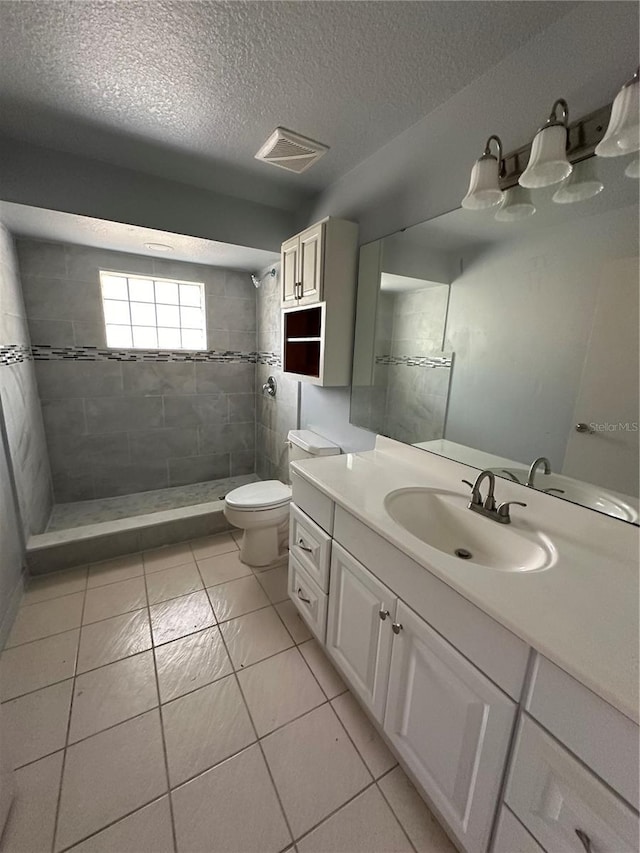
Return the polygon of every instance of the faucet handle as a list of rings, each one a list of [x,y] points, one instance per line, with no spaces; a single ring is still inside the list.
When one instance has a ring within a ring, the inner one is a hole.
[[[508,501],[500,504],[497,509],[497,515],[499,519],[505,523],[510,523],[510,517],[509,508],[511,505],[515,505],[525,507],[528,505],[526,503],[519,501]]]
[[[480,493],[478,489],[475,484],[473,484],[464,478],[461,482],[467,485],[471,488],[471,501],[470,505],[477,506],[482,506],[482,498]]]
[[[469,481],[465,479],[462,479],[461,482],[467,485],[472,489],[474,488],[474,485]]]

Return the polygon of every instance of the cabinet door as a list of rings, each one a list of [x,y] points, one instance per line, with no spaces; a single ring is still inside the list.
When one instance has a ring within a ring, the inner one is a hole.
[[[516,709],[515,704],[436,632],[403,603],[399,602],[395,621],[403,626],[394,639],[384,726],[385,731],[427,795],[469,853],[486,850],[500,786]]]
[[[327,641],[327,650],[343,672],[353,688],[379,721],[383,720],[393,633],[392,626],[396,602],[396,597],[363,566],[334,541],[332,550]]]
[[[316,224],[299,235],[299,280],[301,284],[299,304],[313,303],[322,300],[322,289],[324,258],[324,224]]]
[[[296,303],[297,296],[296,287],[299,280],[299,238],[295,236],[282,244],[281,251],[282,300],[282,305],[291,305]]]

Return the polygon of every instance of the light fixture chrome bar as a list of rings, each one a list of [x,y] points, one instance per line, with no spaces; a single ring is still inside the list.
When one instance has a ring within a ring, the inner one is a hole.
[[[570,163],[575,164],[591,156],[594,152],[595,148],[605,134],[611,113],[612,103],[594,111],[568,125],[567,130],[568,134],[567,157]],[[505,190],[516,185],[529,160],[532,142],[508,153],[503,158],[504,167],[500,177],[500,187]]]

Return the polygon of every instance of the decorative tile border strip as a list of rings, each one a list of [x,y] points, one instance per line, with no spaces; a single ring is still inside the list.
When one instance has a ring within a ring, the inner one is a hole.
[[[431,368],[451,368],[453,359],[452,356],[444,356],[440,357],[434,356],[394,356],[386,355],[384,356],[377,356],[375,360],[376,364],[384,365],[405,366],[417,366]]]
[[[132,362],[174,362],[179,363],[190,362],[263,364],[280,367],[281,359],[279,353],[264,351],[247,352],[230,350],[220,351],[216,350],[200,351],[166,350],[119,350],[95,347],[84,347],[80,346],[58,347],[41,345],[33,346],[6,345],[0,347],[0,365],[9,365],[29,360],[42,361],[79,361],[86,362],[109,361]]]
[[[0,366],[9,366],[31,360],[31,347],[22,345],[0,345]]]

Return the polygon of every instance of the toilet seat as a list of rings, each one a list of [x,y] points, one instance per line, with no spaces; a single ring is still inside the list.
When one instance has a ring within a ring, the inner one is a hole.
[[[225,502],[228,507],[237,511],[243,511],[247,512],[272,509],[288,505],[291,500],[292,493],[290,487],[277,480],[266,480],[241,486],[228,493],[225,497]]]

